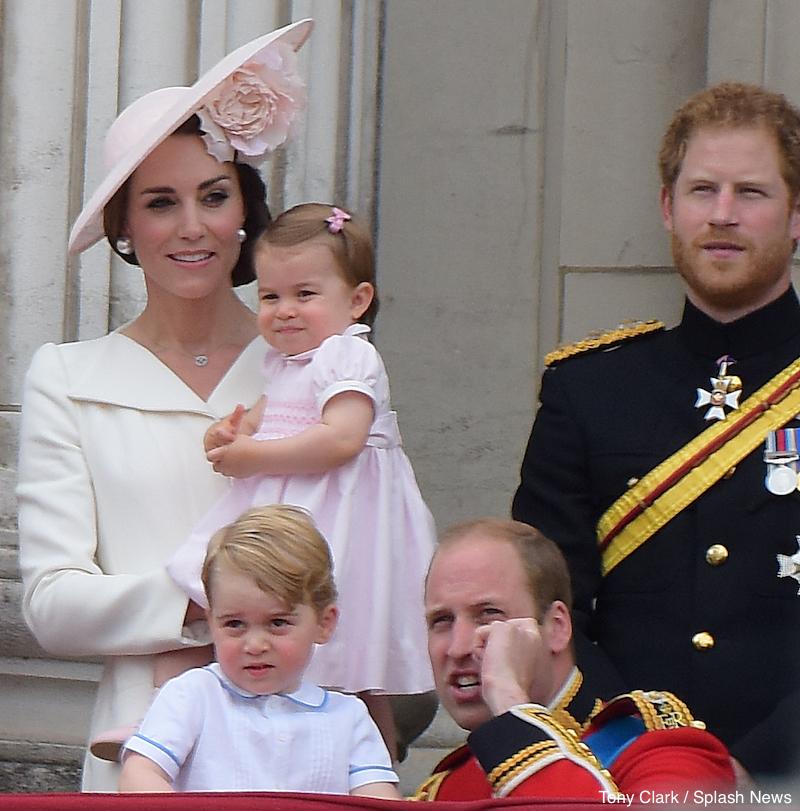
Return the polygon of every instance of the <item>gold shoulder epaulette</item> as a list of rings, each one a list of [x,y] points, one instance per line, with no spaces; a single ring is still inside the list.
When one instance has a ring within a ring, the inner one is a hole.
[[[705,728],[705,723],[695,719],[686,704],[672,693],[665,691],[646,691],[636,690],[615,698],[606,704],[604,708],[592,718],[593,722],[616,717],[635,711],[641,716],[647,730],[655,730],[685,727]]]
[[[664,329],[664,322],[652,319],[645,321],[625,321],[616,328],[605,332],[598,332],[590,334],[587,338],[572,344],[560,347],[545,356],[545,365],[550,366],[570,357],[614,345],[629,339]]]

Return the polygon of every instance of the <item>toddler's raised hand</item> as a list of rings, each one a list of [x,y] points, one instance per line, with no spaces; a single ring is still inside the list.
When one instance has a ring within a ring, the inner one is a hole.
[[[207,453],[213,449],[225,446],[233,442],[240,431],[242,421],[247,411],[246,407],[242,404],[238,404],[235,409],[234,412],[213,424],[206,432],[204,436],[204,448]]]

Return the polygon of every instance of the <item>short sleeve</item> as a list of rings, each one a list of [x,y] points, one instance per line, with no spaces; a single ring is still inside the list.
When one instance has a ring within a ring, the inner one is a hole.
[[[353,729],[350,756],[349,777],[351,791],[362,786],[372,783],[399,783],[399,778],[392,767],[390,757],[380,732],[360,699],[356,699],[359,703],[352,702],[350,709],[353,716]],[[348,696],[349,701],[354,697]]]
[[[338,394],[348,391],[356,391],[364,394],[377,404],[379,399],[377,390],[379,381],[384,374],[382,361],[377,351],[371,343],[358,335],[343,334],[330,337],[321,345],[313,360],[313,381],[316,394],[317,404],[320,411],[330,399]]]
[[[124,751],[141,754],[155,763],[174,781],[192,749],[203,725],[203,703],[197,699],[208,673],[202,669],[194,669],[166,682],[157,693],[136,734],[126,742]]]

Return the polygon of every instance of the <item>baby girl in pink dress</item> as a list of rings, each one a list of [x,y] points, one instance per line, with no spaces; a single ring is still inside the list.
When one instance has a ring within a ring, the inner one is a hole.
[[[331,641],[315,651],[307,676],[320,685],[361,695],[393,752],[396,739],[387,695],[428,692],[432,687],[423,617],[422,584],[435,541],[434,521],[419,491],[410,463],[403,450],[395,413],[391,410],[388,380],[381,357],[367,338],[377,307],[372,237],[363,222],[336,207],[313,203],[290,208],[269,225],[253,251],[258,281],[260,331],[271,347],[264,360],[265,393],[249,411],[242,406],[209,429],[205,438],[207,457],[217,471],[233,478],[230,490],[209,512],[167,566],[172,576],[199,604],[206,605],[199,573],[210,536],[251,507],[281,502],[307,508],[331,547],[340,595],[340,622]]]

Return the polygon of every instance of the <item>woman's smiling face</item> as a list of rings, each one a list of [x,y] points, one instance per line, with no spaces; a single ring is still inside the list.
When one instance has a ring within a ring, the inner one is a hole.
[[[230,163],[220,163],[208,153],[201,138],[194,135],[172,135],[154,150],[133,173],[129,182],[127,208],[122,234],[130,238],[137,258],[144,272],[149,295],[161,290],[180,297],[201,298],[220,287],[230,288],[232,269],[239,258],[240,244],[238,234],[245,217],[244,203],[235,167]]]

